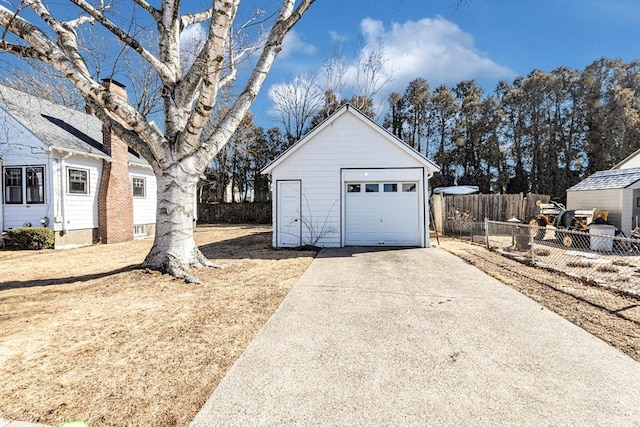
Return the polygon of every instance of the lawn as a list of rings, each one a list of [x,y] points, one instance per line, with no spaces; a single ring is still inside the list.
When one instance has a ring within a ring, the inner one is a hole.
[[[54,425],[69,420],[86,420],[93,426],[133,425],[140,426],[183,426],[189,423],[229,368],[243,351],[312,261],[315,252],[271,249],[271,228],[251,226],[199,226],[194,235],[207,258],[232,265],[225,269],[205,269],[194,272],[204,281],[201,285],[187,284],[156,272],[137,269],[152,244],[150,240],[95,246],[64,251],[0,251],[0,418],[37,422]]]

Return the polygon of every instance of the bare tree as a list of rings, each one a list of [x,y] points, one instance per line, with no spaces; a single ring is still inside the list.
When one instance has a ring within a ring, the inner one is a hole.
[[[392,79],[392,71],[384,54],[382,46],[378,45],[363,48],[350,66],[344,66],[345,60],[340,58],[341,52],[336,53],[325,65],[324,72],[327,77],[327,82],[338,86],[329,88],[345,102],[349,102],[368,116],[374,118],[384,102],[377,99],[383,89]],[[352,95],[349,98],[345,97],[344,91]]]
[[[374,49],[366,48],[361,51],[352,65],[347,66],[342,50],[336,50],[329,59],[325,61],[321,69],[320,84],[324,87],[322,105],[313,116],[310,121],[310,129],[316,126],[347,102],[359,109],[363,114],[375,120],[376,112],[381,106],[381,102],[376,105],[376,99],[385,85],[391,81],[392,73],[388,67],[381,46],[377,45]]]
[[[68,81],[58,74],[55,73],[43,64],[37,61],[30,60],[28,62],[32,72],[25,72],[25,70],[19,67],[10,67],[2,80],[2,84],[29,94],[78,110],[82,110],[85,104],[81,95],[71,87]]]
[[[191,282],[199,280],[187,272],[188,267],[213,266],[197,247],[193,237],[193,204],[198,181],[210,160],[228,141],[256,97],[281,47],[285,36],[306,12],[315,0],[282,0],[277,10],[261,23],[267,30],[260,38],[261,43],[254,65],[242,87],[213,131],[204,138],[203,133],[223,87],[237,79],[237,62],[248,51],[238,48],[235,22],[240,6],[240,0],[212,1],[210,7],[195,13],[184,13],[180,0],[160,0],[158,8],[146,0],[135,0],[114,2],[78,0],[70,0],[78,12],[76,19],[67,20],[73,10],[53,3],[51,9],[43,0],[23,0],[19,2],[4,1],[0,7],[0,25],[3,30],[0,50],[19,57],[40,61],[58,71],[77,89],[96,114],[112,131],[149,162],[157,178],[158,194],[155,241],[144,262],[144,266],[163,271]],[[152,67],[161,83],[164,132],[147,120],[133,105],[109,92],[93,75],[80,49],[81,27],[87,23],[98,24],[117,44],[135,52]],[[205,42],[190,66],[183,70],[180,48],[180,34],[194,23],[206,27]],[[145,29],[154,32],[155,46],[147,46],[139,35]],[[133,16],[145,16],[132,23],[118,18]],[[152,23],[147,29],[142,22]]]
[[[352,100],[358,101],[355,106],[363,111],[369,103],[373,104],[373,101],[381,91],[392,79],[392,71],[387,64],[387,58],[385,57],[381,46],[379,45],[372,49],[365,48],[358,57],[356,62],[347,74],[351,74],[351,83],[353,95]]]
[[[322,107],[324,103],[324,94],[321,88],[316,84],[317,78],[310,74],[306,74],[297,77],[290,83],[273,85],[269,92],[269,97],[273,103],[273,109],[277,115],[279,121],[282,125],[289,142],[294,142],[301,138],[308,127],[310,120]]]
[[[122,46],[115,53],[112,47],[112,40],[107,39],[93,26],[85,26],[82,32],[83,37],[78,42],[79,50],[85,58],[94,78],[98,79],[102,76],[108,76],[119,75],[126,76],[129,92],[133,94],[131,103],[145,118],[162,111],[160,91],[161,87],[160,82],[152,66],[135,52]],[[5,76],[2,80],[2,84],[44,99],[78,110],[84,110],[85,102],[81,93],[63,76],[57,71],[41,61],[26,59],[28,69],[13,66],[8,68]],[[151,35],[148,31],[138,35],[145,44],[151,44]],[[181,47],[181,54],[184,56],[191,44],[183,43]]]
[[[345,63],[343,49],[339,48],[334,50],[328,59],[324,61],[320,71],[322,79],[323,89],[325,93],[330,90],[335,93],[339,94],[343,91],[345,84],[345,77],[348,67]]]

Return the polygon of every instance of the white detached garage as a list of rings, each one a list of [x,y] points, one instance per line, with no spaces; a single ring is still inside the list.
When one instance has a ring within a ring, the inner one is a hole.
[[[428,221],[429,213],[427,192],[428,180],[439,167],[365,116],[347,103],[264,169],[262,174],[271,174],[273,199],[273,247],[295,247],[305,245],[325,247],[356,246],[404,246],[429,247]]]

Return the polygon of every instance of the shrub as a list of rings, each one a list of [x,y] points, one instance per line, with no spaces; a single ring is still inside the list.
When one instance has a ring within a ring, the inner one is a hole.
[[[53,248],[54,242],[54,231],[48,228],[38,228],[25,227],[21,228],[15,228],[8,230],[7,234],[10,239],[15,242],[20,249],[27,249],[36,250]]]

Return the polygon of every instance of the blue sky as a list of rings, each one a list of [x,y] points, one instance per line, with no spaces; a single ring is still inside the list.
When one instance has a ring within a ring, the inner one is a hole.
[[[535,69],[547,71],[562,66],[580,70],[601,57],[619,58],[625,61],[640,60],[640,0],[342,0],[318,0],[289,36],[253,109],[257,122],[268,128],[277,124],[267,113],[270,106],[268,92],[271,85],[290,82],[296,75],[317,70],[337,46],[341,46],[348,59],[353,59],[361,49],[379,42],[388,64],[393,68],[392,79],[384,88],[385,94],[395,91],[403,92],[408,82],[418,77],[426,78],[432,89],[443,83],[452,86],[463,80],[474,79],[488,92],[492,92],[499,80],[512,80]]]

